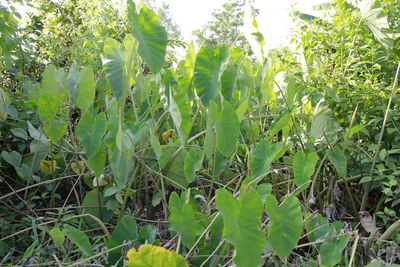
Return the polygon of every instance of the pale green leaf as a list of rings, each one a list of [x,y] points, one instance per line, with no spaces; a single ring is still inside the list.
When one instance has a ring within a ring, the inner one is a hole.
[[[239,200],[236,200],[234,196],[223,188],[216,191],[216,204],[223,217],[224,225],[223,235],[225,239],[235,247],[236,252],[233,261],[239,267],[246,267],[259,266],[264,245],[265,240],[264,233],[259,230],[261,226],[262,204],[258,194],[254,191],[248,192],[241,192]]]
[[[72,105],[77,104],[75,105],[83,111],[88,110],[92,105],[95,95],[95,88],[94,75],[92,69],[89,67],[84,68],[80,73],[77,66],[75,62],[71,67],[69,72],[68,79],[68,84],[70,99],[70,104]]]
[[[175,231],[181,236],[183,245],[189,248],[191,248],[195,241],[198,234],[202,233],[203,227],[197,222],[191,205],[187,203],[185,195],[186,193],[182,193],[180,198],[177,193],[173,192],[169,199],[169,203],[170,215],[168,219],[171,225],[171,230]]]
[[[381,2],[378,0],[365,0],[360,3],[360,7],[362,12],[362,16],[365,22],[370,29],[373,33],[376,39],[384,46],[388,49],[392,49],[394,44],[394,39],[397,37],[391,32],[390,28],[387,15],[381,5]]]
[[[93,256],[94,252],[92,247],[86,234],[82,231],[76,228],[66,224],[63,227],[66,232],[66,236],[75,244],[84,255],[88,257]]]
[[[185,154],[184,163],[184,171],[185,177],[188,182],[193,182],[195,177],[195,172],[201,168],[204,157],[204,152],[201,150],[192,149]]]
[[[266,208],[270,221],[270,227],[268,233],[268,240],[276,253],[282,260],[287,257],[296,246],[301,236],[302,230],[302,225],[303,221],[301,207],[297,198],[293,196],[288,197],[279,207],[276,198],[272,195],[268,195],[266,198]]]
[[[321,256],[321,262],[323,266],[332,267],[339,263],[342,259],[342,252],[346,247],[351,237],[351,235],[350,234],[346,234],[341,236],[337,236],[334,229],[333,225],[332,224],[330,228],[331,228],[330,232],[324,242],[320,247],[319,251]]]
[[[51,236],[56,247],[60,247],[64,244],[65,240],[65,231],[62,230],[58,227],[54,227],[49,231],[49,235]]]
[[[104,147],[101,145],[97,153],[88,159],[87,163],[90,169],[94,171],[96,177],[100,177],[100,176],[102,173],[105,166],[106,160],[106,153]]]
[[[240,124],[236,113],[230,103],[224,101],[222,104],[222,110],[218,112],[214,101],[210,103],[209,111],[209,115],[215,125],[216,129],[216,148],[224,157],[229,158],[236,150],[236,142],[237,144],[240,128]]]
[[[152,73],[156,73],[160,71],[164,64],[167,44],[168,40],[167,33],[164,27],[160,25],[160,23],[155,13],[146,7],[142,7],[139,14],[137,14],[136,7],[132,0],[128,0],[128,14],[132,27],[132,35],[138,40],[139,44],[138,50],[139,54],[148,66]]]
[[[182,144],[184,144],[189,136],[192,125],[192,121],[191,110],[190,106],[187,100],[184,95],[174,95],[174,97],[170,91],[170,100],[169,111],[180,136]]]
[[[318,156],[316,152],[312,151],[305,153],[302,151],[298,151],[295,155],[293,159],[293,166],[294,178],[296,186],[302,189],[302,190],[306,189],[309,185],[311,175],[314,173],[316,164],[318,159]]]

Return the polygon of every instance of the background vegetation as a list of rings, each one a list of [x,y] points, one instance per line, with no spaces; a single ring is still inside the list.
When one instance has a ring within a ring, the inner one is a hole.
[[[400,63],[400,3],[395,0],[336,1],[315,7],[326,10],[326,15],[320,18],[294,11],[293,50],[285,47],[265,52],[263,37],[253,19],[254,32],[247,38],[239,31],[244,22],[244,6],[253,1],[229,1],[213,13],[213,19],[195,32],[198,47],[184,42],[166,4],[155,8],[150,1],[136,5],[129,0],[126,8],[117,8],[111,0],[35,1],[15,1],[33,7],[35,11],[27,14],[27,23],[21,23],[21,15],[10,4],[0,5],[0,264],[32,266],[247,266],[398,266],[400,262],[400,164],[400,133],[399,98],[397,93]],[[176,49],[186,49],[185,59],[177,58]],[[257,15],[257,7],[252,7],[253,16]]]

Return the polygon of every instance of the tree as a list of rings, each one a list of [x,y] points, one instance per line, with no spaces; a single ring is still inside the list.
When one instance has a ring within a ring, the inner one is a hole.
[[[241,28],[244,24],[244,8],[248,3],[251,7],[253,15],[257,15],[260,11],[251,6],[255,0],[232,0],[222,5],[222,9],[217,9],[213,11],[213,19],[205,24],[202,28],[193,32],[193,33],[197,39],[196,41],[199,46],[206,46],[214,48],[222,44],[228,44],[234,47],[241,47],[245,52],[250,52],[250,46],[246,38],[241,32]]]

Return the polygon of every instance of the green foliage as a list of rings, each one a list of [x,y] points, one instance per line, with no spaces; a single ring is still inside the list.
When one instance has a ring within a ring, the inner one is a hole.
[[[218,112],[215,102],[210,102],[209,112],[209,116],[215,125],[216,129],[216,134],[215,147],[223,156],[227,158],[231,156],[235,152],[240,128],[239,120],[235,111],[229,102],[224,101],[222,104],[222,109]]]
[[[296,246],[300,238],[302,231],[302,226],[303,220],[300,203],[296,197],[292,196],[288,197],[279,207],[276,198],[272,195],[267,195],[266,200],[266,208],[270,221],[270,228],[268,234],[268,240],[276,253],[281,259],[287,257]]]
[[[129,242],[134,241],[138,239],[138,231],[135,220],[133,216],[126,215],[120,220],[113,231],[110,239],[107,243],[107,248],[110,250],[118,246],[121,246],[120,249],[115,249],[109,252],[108,259],[109,264],[116,264],[120,260],[120,264],[122,267],[122,262],[121,258],[123,257],[124,246],[122,246],[125,242]]]
[[[138,42],[139,43],[138,52],[153,73],[158,73],[164,64],[167,42],[167,33],[160,23],[154,12],[145,7],[141,8],[139,14],[137,14],[136,7],[133,1],[129,0],[128,3],[128,15],[132,25],[132,33]]]
[[[93,249],[86,234],[82,231],[72,226],[65,224],[63,227],[65,231],[66,235],[80,250],[84,255],[88,257],[93,255],[94,253]]]
[[[331,229],[329,233],[327,238],[321,246],[320,248],[321,260],[322,265],[325,266],[331,267],[341,262],[342,258],[342,252],[346,247],[350,239],[350,234],[346,234],[342,236],[336,236],[336,233],[334,233],[334,229],[331,225]]]
[[[204,152],[199,150],[194,150],[194,149],[189,151],[185,154],[184,165],[184,169],[185,177],[188,182],[193,182],[195,178],[195,172],[200,169],[201,169],[203,161],[204,156]]]
[[[171,224],[171,229],[179,234],[182,239],[182,242],[186,247],[191,248],[196,240],[196,236],[203,231],[203,227],[197,222],[193,212],[192,206],[188,203],[188,199],[187,193],[182,193],[180,198],[176,192],[173,192],[170,197],[169,202],[169,208],[171,213],[169,217],[169,221]]]
[[[316,163],[317,163],[318,157],[317,153],[313,151],[308,151],[310,152],[305,153],[302,151],[298,151],[295,155],[293,159],[293,169],[295,182],[296,186],[303,189],[307,188],[309,185],[309,181],[311,176],[314,172]]]
[[[263,140],[257,144],[252,154],[250,161],[250,172],[253,179],[260,179],[264,177],[269,172],[271,163],[277,154],[283,147],[282,143],[270,144],[267,140]]]
[[[70,100],[69,101],[71,105],[75,105],[83,111],[87,111],[92,105],[95,95],[95,87],[94,76],[93,71],[89,68],[85,68],[81,71],[79,71],[76,64],[73,64],[70,69],[68,77],[68,84]]]
[[[102,144],[103,136],[105,135],[107,128],[107,118],[103,112],[96,115],[94,115],[90,112],[86,112],[82,117],[77,127],[76,134],[79,138],[81,143],[84,148],[86,153],[87,153],[88,157],[92,157],[98,153]]]
[[[396,89],[395,65],[399,62],[397,1],[363,1],[360,6],[340,0],[318,7],[327,9],[326,16],[321,18],[295,12],[298,27],[293,39],[300,50],[292,51],[288,48],[264,51],[264,39],[255,20],[246,35],[254,50],[250,52],[238,31],[243,21],[243,0],[225,4],[222,11],[214,13],[218,23],[205,26],[214,36],[201,36],[202,47],[188,46],[186,56],[178,63],[173,48],[186,46],[174,32],[168,11],[145,1],[138,8],[129,0],[126,10],[117,8],[108,0],[78,0],[53,1],[35,0],[37,12],[27,15],[26,25],[16,21],[18,14],[10,8],[0,7],[1,50],[0,71],[0,145],[1,149],[0,174],[0,264],[23,265],[49,265],[214,266],[230,265],[245,266],[315,265],[332,266],[339,264],[367,265],[373,249],[375,258],[393,263],[399,260],[396,249],[399,198],[398,163],[400,152],[398,124],[400,120]],[[386,230],[379,240],[374,239],[376,227]],[[350,242],[350,234],[357,237],[357,243]],[[393,101],[386,111],[388,97]]]
[[[216,204],[224,219],[224,228],[223,235],[225,239],[235,247],[236,252],[233,261],[238,266],[258,266],[261,260],[261,256],[264,246],[264,234],[259,229],[262,211],[262,203],[257,192],[246,192],[242,191],[240,195],[240,199],[236,200],[234,196],[224,189],[219,189],[216,193]]]
[[[221,78],[229,60],[230,54],[230,49],[226,46],[221,46],[215,49],[215,50],[205,46],[200,48],[200,49],[197,55],[195,63],[193,79],[194,85],[196,89],[197,94],[205,106],[208,106],[210,101],[216,99],[217,95],[219,95],[221,91]]]
[[[342,150],[338,147],[337,146],[326,152],[328,158],[332,163],[334,165],[339,176],[344,177],[346,177],[347,173],[347,160],[346,156]]]

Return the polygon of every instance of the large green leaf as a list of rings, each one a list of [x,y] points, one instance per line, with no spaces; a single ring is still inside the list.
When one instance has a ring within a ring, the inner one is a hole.
[[[276,71],[274,69],[273,62],[273,58],[269,57],[263,66],[260,86],[256,88],[256,93],[259,100],[261,104],[263,104],[267,101],[269,105],[271,105],[277,97],[275,93],[275,87],[274,80],[276,75]]]
[[[186,262],[184,257],[172,251],[166,249],[162,247],[149,245],[142,245],[137,252],[134,248],[128,251],[127,255],[128,259],[127,264],[128,267],[189,267],[188,263]]]
[[[193,79],[193,75],[196,57],[195,52],[194,45],[192,41],[188,48],[185,60],[181,61],[177,69],[178,81],[179,86],[183,92],[187,93],[187,95],[191,97],[193,96],[193,92],[188,90],[192,89],[191,88],[191,86]]]
[[[339,176],[344,177],[346,177],[347,173],[347,160],[346,156],[342,150],[339,147],[335,146],[334,148],[327,151],[326,153],[330,162],[334,165]]]
[[[102,194],[98,189],[93,189],[95,190],[89,191],[87,192],[83,200],[82,204],[85,208],[84,209],[85,212],[94,216],[105,222],[108,222],[112,217],[113,213],[112,211],[105,208],[105,204],[109,198],[104,198]],[[85,220],[89,225],[96,224],[97,222],[88,216]]]
[[[302,151],[298,151],[294,157],[293,160],[293,166],[294,178],[296,186],[302,189],[302,190],[306,189],[309,185],[311,175],[314,173],[315,168],[318,158],[318,156],[316,152],[312,151],[305,153]]]
[[[204,46],[199,49],[196,59],[194,73],[194,85],[196,89],[197,94],[205,106],[208,106],[210,100],[215,100],[216,96],[221,92],[221,77],[223,73],[226,68],[230,55],[230,49],[226,46],[221,46],[216,49],[212,49]]]
[[[252,154],[250,161],[250,172],[253,179],[260,179],[264,177],[268,172],[270,168],[270,165],[272,161],[277,154],[277,153],[281,151],[283,147],[283,143],[278,143],[272,144],[268,142],[268,141],[264,139],[259,143],[256,146]]]
[[[272,137],[280,131],[284,129],[284,128],[288,126],[291,127],[292,122],[291,119],[291,113],[287,113],[284,115],[275,122],[272,127],[268,134],[268,140],[271,140]]]
[[[99,151],[93,156],[89,158],[88,159],[87,163],[90,169],[94,171],[96,177],[100,177],[100,176],[102,173],[105,166],[106,160],[106,153],[104,148],[101,144]]]
[[[222,104],[222,108],[221,111],[217,111],[217,108],[215,102],[210,103],[209,111],[209,115],[215,125],[216,129],[216,147],[219,152],[228,159],[236,150],[236,144],[238,139],[240,128],[240,124],[236,112],[229,102],[224,101]]]
[[[394,44],[395,35],[391,31],[388,21],[387,15],[381,6],[381,1],[377,0],[365,0],[360,3],[360,7],[362,12],[362,16],[365,22],[379,42],[388,49],[392,49]]]
[[[85,111],[90,108],[93,102],[95,95],[95,88],[94,75],[92,70],[89,66],[85,68],[80,72],[75,62],[71,67],[69,72],[68,79],[68,83],[70,103],[72,105],[77,104],[75,105],[83,111]]]
[[[128,14],[132,27],[132,35],[138,40],[139,44],[138,50],[139,54],[148,66],[152,73],[156,73],[160,71],[164,64],[165,57],[168,40],[167,33],[163,26],[162,27],[155,13],[146,7],[142,7],[139,14],[137,14],[136,7],[132,0],[128,0]]]
[[[225,239],[235,247],[236,252],[233,261],[239,267],[246,267],[259,266],[264,245],[265,240],[264,233],[259,230],[261,224],[262,206],[263,206],[258,194],[253,191],[240,193],[240,199],[236,200],[234,196],[223,188],[216,191],[216,204],[224,219],[224,226],[223,235]]]
[[[119,221],[111,235],[110,239],[107,243],[107,249],[111,249],[121,245],[125,242],[134,241],[138,239],[138,232],[136,222],[133,216],[126,215]],[[121,246],[120,248],[112,250],[108,254],[108,264],[112,265],[116,263],[123,255],[123,251],[128,247],[133,247],[133,243],[128,246]],[[118,266],[123,266],[123,261],[121,260]]]
[[[90,257],[88,256],[93,256],[94,252],[92,247],[86,234],[82,231],[76,228],[66,224],[63,227],[66,232],[66,236],[76,245],[85,256]]]
[[[188,202],[184,194],[188,194],[183,192],[180,198],[177,193],[173,192],[170,197],[169,202],[169,206],[170,212],[169,221],[171,224],[171,230],[175,231],[181,236],[183,245],[189,248],[191,248],[194,243],[196,239],[196,235],[200,234],[203,230],[203,228],[195,219],[192,206],[185,202]]]
[[[159,162],[160,169],[164,170],[165,175],[167,179],[165,180],[173,186],[180,189],[186,188],[189,184],[185,177],[184,172],[184,151],[182,150],[176,154],[177,148],[172,146],[161,146],[161,154]],[[175,157],[171,164],[170,159],[175,155]],[[178,141],[175,144],[175,146],[181,145]],[[169,166],[166,165],[170,164]]]
[[[222,89],[221,87],[222,96],[223,95],[225,100],[230,101],[232,100],[232,94],[236,88],[236,83],[240,70],[243,58],[243,52],[238,48],[237,48],[232,51],[232,56],[225,70],[222,75],[221,80]]]
[[[170,101],[169,110],[170,114],[177,129],[183,145],[189,136],[192,125],[192,121],[191,110],[190,106],[185,96],[181,94],[173,96],[170,92]]]
[[[97,154],[102,144],[103,137],[107,129],[107,120],[105,115],[103,112],[98,114],[99,115],[94,115],[90,112],[86,112],[81,118],[76,130],[76,134],[80,140],[81,143],[88,157],[90,158]]]
[[[185,177],[188,182],[193,182],[195,178],[195,172],[201,168],[204,157],[204,152],[201,150],[192,149],[185,154],[184,163],[184,171]]]
[[[118,187],[121,188],[125,186],[128,182],[130,177],[129,175],[134,166],[132,160],[133,156],[132,145],[130,142],[130,138],[127,133],[120,131],[121,133],[116,135],[116,141],[110,148],[111,153],[110,158],[110,164],[114,175],[114,179]],[[120,138],[120,148],[118,143]]]
[[[123,44],[111,38],[106,38],[104,43],[103,54],[102,59],[103,65],[106,71],[106,76],[110,83],[111,88],[114,95],[117,99],[120,104],[123,104],[124,102],[130,86],[129,74],[128,71],[130,64],[132,64],[133,50],[135,46],[135,40],[131,34],[126,34]]]
[[[282,259],[288,256],[295,247],[300,238],[302,231],[302,225],[303,221],[300,203],[296,197],[292,196],[288,197],[279,207],[276,198],[272,195],[267,195],[266,200],[266,208],[270,221],[270,226],[268,234],[268,239],[277,255]]]
[[[62,247],[60,246],[64,245],[65,239],[65,231],[62,230],[58,227],[54,227],[49,231],[49,235],[52,237],[54,243],[57,248]]]
[[[350,234],[346,234],[341,236],[338,236],[335,232],[333,224],[329,227],[331,228],[329,235],[328,233],[328,237],[320,247],[319,251],[321,256],[321,262],[323,266],[332,267],[339,263],[342,259],[342,252],[346,247],[351,237],[351,235]]]
[[[6,151],[2,151],[1,155],[4,160],[8,163],[15,167],[16,168],[20,167],[21,164],[22,156],[19,152],[15,151],[8,152]]]

